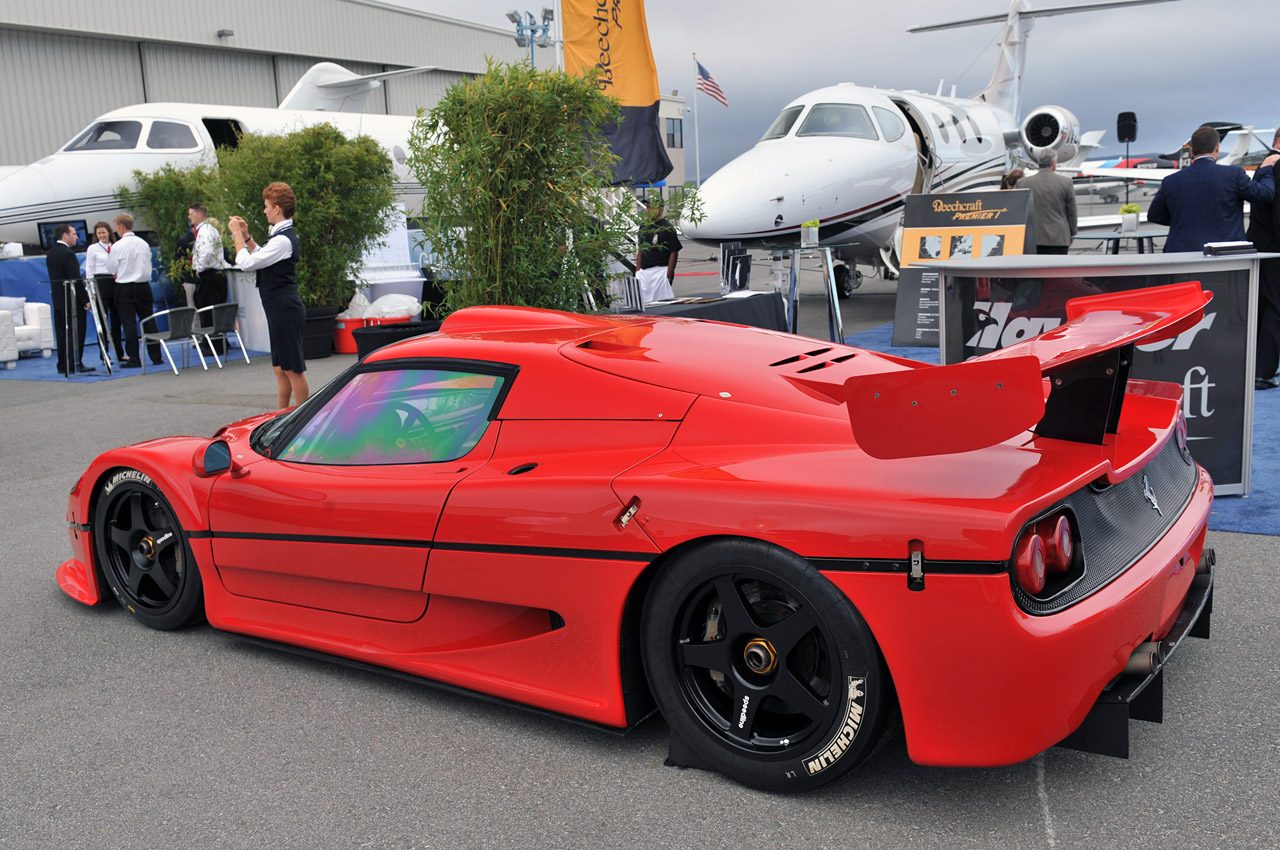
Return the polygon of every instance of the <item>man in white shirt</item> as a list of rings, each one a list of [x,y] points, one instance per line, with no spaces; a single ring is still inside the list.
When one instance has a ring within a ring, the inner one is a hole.
[[[223,255],[222,237],[217,227],[207,219],[207,210],[203,204],[193,202],[188,209],[188,219],[193,229],[194,239],[192,250],[192,267],[197,279],[194,300],[195,308],[201,308],[227,302],[227,280],[224,271],[226,265]],[[220,355],[225,352],[225,339],[220,338],[213,343],[214,350]]]
[[[152,274],[152,255],[150,246],[132,232],[134,222],[132,216],[123,213],[113,218],[113,227],[120,238],[110,252],[116,266],[116,304],[124,329],[126,359],[120,363],[121,368],[136,368],[142,366],[139,354],[139,321],[154,312],[154,302],[150,286]],[[159,343],[150,343],[147,352],[153,364],[160,365],[162,361]]]

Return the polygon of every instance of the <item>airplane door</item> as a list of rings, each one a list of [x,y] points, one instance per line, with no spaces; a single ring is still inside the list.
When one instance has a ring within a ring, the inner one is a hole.
[[[932,184],[935,161],[935,148],[929,129],[929,124],[924,115],[914,108],[908,101],[893,99],[893,103],[902,112],[910,127],[917,147],[918,161],[917,175],[911,193],[918,194],[928,191]]]

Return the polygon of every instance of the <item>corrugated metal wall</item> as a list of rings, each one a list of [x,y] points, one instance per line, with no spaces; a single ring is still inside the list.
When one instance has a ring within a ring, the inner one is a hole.
[[[272,57],[268,55],[214,50],[143,42],[140,46],[147,102],[183,102],[229,104],[260,107],[275,107],[279,102],[275,95],[274,71]]]
[[[0,164],[16,165],[31,162],[50,154],[102,112],[144,101],[137,45],[126,42],[0,29]]]
[[[227,0],[212,3],[184,3],[167,0],[135,0],[114,6],[92,21],[97,37],[82,37],[83,21],[59,6],[19,0],[0,0],[0,165],[21,165],[50,154],[100,113],[134,103],[168,101],[275,107],[312,63],[332,60],[361,75],[420,65],[438,65],[452,70],[386,82],[382,93],[371,95],[365,109],[371,113],[414,114],[418,107],[431,108],[461,72],[483,72],[487,56],[501,62],[518,62],[526,56],[508,31],[415,12],[369,0]],[[56,98],[50,93],[49,80],[66,80]],[[220,29],[234,30],[234,36],[218,38]]]
[[[420,107],[429,111],[443,96],[448,87],[458,80],[464,75],[442,72],[432,72],[389,80],[386,84],[389,113],[413,115]]]
[[[96,34],[132,41],[151,41],[285,55],[333,57],[333,61],[356,61],[405,67],[430,64],[468,72],[483,71],[486,55],[504,62],[518,61],[525,55],[508,30],[459,21],[368,0],[223,0],[216,2],[174,2],[170,0],[132,0],[114,5],[93,16],[91,25],[78,13],[60,5],[19,0],[0,0],[0,21],[17,28],[41,29],[69,33],[91,26]],[[218,30],[233,30],[233,36],[218,38]]]

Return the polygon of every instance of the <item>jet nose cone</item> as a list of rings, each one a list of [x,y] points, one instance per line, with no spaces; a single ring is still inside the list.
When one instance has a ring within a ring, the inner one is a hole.
[[[0,178],[0,241],[36,241],[29,237],[36,231],[31,222],[43,218],[42,212],[56,199],[52,186],[39,169],[28,165]]]
[[[747,233],[774,228],[776,216],[781,213],[785,188],[790,176],[789,163],[774,152],[756,147],[747,151],[723,167],[705,181],[698,194],[700,218],[698,222],[682,221],[682,229],[691,239],[715,242],[736,239]]]

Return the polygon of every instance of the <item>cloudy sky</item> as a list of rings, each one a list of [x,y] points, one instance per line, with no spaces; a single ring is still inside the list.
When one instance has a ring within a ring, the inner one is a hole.
[[[1008,12],[1008,0],[917,0],[899,3],[814,0],[795,4],[766,0],[647,0],[646,13],[662,90],[694,95],[693,52],[727,93],[729,109],[698,94],[702,178],[753,144],[783,105],[806,91],[840,81],[934,93],[941,78],[964,96],[984,87],[994,67],[999,23],[925,34],[906,34],[908,26]],[[1140,127],[1133,152],[1175,150],[1201,122],[1218,119],[1274,129],[1280,119],[1280,8],[1276,0],[1179,0],[1170,3],[1040,19],[1030,36],[1023,90],[1023,111],[1045,104],[1064,105],[1079,117],[1083,130],[1106,129],[1101,151],[1123,151],[1115,142],[1115,117],[1120,110],[1136,111]],[[513,0],[394,0],[402,5],[509,29],[505,12],[513,7],[538,12],[546,2],[520,4]],[[1074,5],[1081,0],[1041,0],[1032,6]],[[552,50],[538,50],[538,67],[550,67]],[[685,129],[686,147],[693,147],[692,120]],[[687,173],[693,178],[693,151],[688,150]]]

